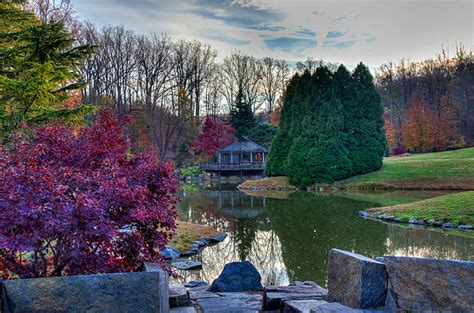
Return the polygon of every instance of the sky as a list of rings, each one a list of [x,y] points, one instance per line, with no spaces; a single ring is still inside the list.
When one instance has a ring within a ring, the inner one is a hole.
[[[342,0],[321,1],[281,0],[72,0],[78,16],[83,20],[88,20],[99,26],[122,24],[127,28],[139,33],[166,33],[177,39],[195,39],[210,44],[222,58],[236,50],[259,57],[269,56],[294,62],[304,60],[308,57],[353,66],[361,61],[375,68],[388,61],[397,61],[403,58],[417,61],[432,57],[444,46],[453,54],[456,43],[462,42],[466,48],[473,49],[473,38],[474,0],[438,0]]]

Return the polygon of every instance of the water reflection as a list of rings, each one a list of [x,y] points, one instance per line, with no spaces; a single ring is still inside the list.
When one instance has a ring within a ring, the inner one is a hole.
[[[343,194],[339,195],[296,193],[283,197],[269,197],[262,194],[251,196],[235,190],[186,190],[181,193],[180,216],[182,220],[213,226],[230,234],[223,243],[204,249],[201,255],[195,257],[203,262],[203,271],[182,272],[181,281],[200,279],[210,282],[219,275],[224,265],[229,262],[243,260],[250,260],[261,273],[264,284],[284,284],[296,280],[312,280],[326,286],[328,250],[333,247],[356,252],[372,257],[387,255],[404,255],[456,259],[473,260],[474,239],[452,235],[446,232],[415,229],[358,218],[356,212],[369,207],[380,206],[385,201],[400,202],[417,200],[431,195],[421,193],[403,194],[372,195],[365,197],[360,194]]]

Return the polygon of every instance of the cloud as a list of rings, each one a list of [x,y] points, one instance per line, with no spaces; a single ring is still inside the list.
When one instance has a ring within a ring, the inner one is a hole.
[[[256,26],[253,26],[248,28],[260,31],[264,31],[277,32],[286,30],[286,28],[282,26],[273,25],[275,26],[267,25],[260,25]]]
[[[282,21],[285,16],[283,12],[269,8],[259,6],[251,1],[219,0],[196,0],[196,5],[188,11],[201,16],[210,19],[218,20],[230,25],[246,28],[264,27],[270,22],[275,22]]]
[[[303,60],[309,56],[346,64],[356,64],[361,60],[372,66],[378,66],[388,60],[396,60],[406,57],[415,61],[432,57],[444,45],[451,47],[457,42],[463,42],[466,47],[473,47],[472,31],[473,27],[472,11],[474,6],[472,0],[423,0],[394,2],[389,0],[359,0],[343,1],[344,5],[337,1],[321,1],[299,0],[288,1],[272,0],[72,0],[79,17],[84,20],[89,20],[98,26],[123,24],[126,28],[142,34],[165,32],[174,38],[195,39],[211,44],[219,53],[219,58],[223,58],[235,49],[260,57],[269,56],[282,59],[295,60]]]
[[[222,42],[233,45],[238,46],[242,46],[250,44],[253,41],[248,39],[235,38],[227,36],[223,34],[214,34],[216,33],[205,31],[202,35],[203,37],[220,42]]]
[[[330,39],[324,41],[323,46],[325,48],[336,48],[341,49],[348,48],[354,45],[354,44],[358,41],[354,39],[346,40],[330,40]]]
[[[267,48],[279,50],[299,56],[301,56],[303,51],[309,48],[313,48],[317,46],[317,39],[310,39],[294,37],[277,37],[275,38],[263,38],[264,43]]]
[[[335,31],[329,31],[328,33],[327,31],[326,38],[339,38],[345,35],[345,32]]]
[[[314,37],[318,34],[316,32],[306,28],[302,28],[294,32],[294,34],[304,36],[310,37]]]

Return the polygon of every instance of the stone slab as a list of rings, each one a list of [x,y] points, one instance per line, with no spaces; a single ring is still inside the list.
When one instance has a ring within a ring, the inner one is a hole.
[[[183,284],[184,287],[188,288],[192,288],[208,286],[208,283],[204,281],[196,280],[192,280],[194,281],[190,281]]]
[[[193,270],[202,269],[202,263],[197,261],[191,260],[181,259],[177,259],[172,262],[172,267],[176,268],[180,270]]]
[[[186,307],[180,307],[172,308],[170,309],[170,313],[197,313],[197,311],[194,307],[190,306]]]
[[[354,308],[368,309],[383,306],[385,302],[387,281],[387,275],[385,271],[385,265],[380,262],[361,255],[338,249],[331,249],[329,257],[328,276],[328,299],[332,302],[338,302],[349,307]]]
[[[310,312],[319,313],[362,313],[366,310],[357,309],[353,309],[343,305],[336,302],[332,303],[320,300],[302,300],[296,301],[294,300],[285,302],[282,311],[284,313],[306,313]]]
[[[263,300],[263,310],[279,310],[283,308],[283,304],[285,301],[298,300],[319,300],[327,298],[328,291],[320,286],[302,286],[267,286],[264,291]]]
[[[170,285],[169,288],[169,303],[170,307],[174,308],[175,307],[183,307],[190,306],[191,304],[190,298],[188,292],[186,288],[180,285]]]
[[[216,313],[227,312],[235,313],[260,312],[262,305],[262,293],[250,293],[230,292],[227,293],[217,293],[218,297],[206,298],[200,298],[195,301],[197,306],[199,307],[198,310],[207,313]]]
[[[108,312],[112,313],[133,312],[169,312],[168,295],[168,275],[164,272],[140,272],[138,273],[123,273],[88,275],[10,280],[3,283],[3,290],[4,311],[11,312],[73,312],[77,313],[84,312]]]
[[[384,259],[389,277],[389,290],[386,303],[386,307],[393,310],[420,311],[474,312],[474,262],[405,257],[385,256]]]

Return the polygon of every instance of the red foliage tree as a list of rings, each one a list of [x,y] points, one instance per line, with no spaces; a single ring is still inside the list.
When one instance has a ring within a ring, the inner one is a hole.
[[[0,148],[0,240],[0,260],[3,265],[4,276],[32,277],[69,275],[108,272],[137,271],[144,261],[161,262],[159,251],[174,233],[177,214],[175,209],[177,184],[172,163],[160,163],[152,154],[130,154],[130,145],[124,130],[123,121],[118,120],[109,110],[98,111],[96,120],[91,127],[73,130],[57,124],[48,125],[35,131],[31,139],[18,138],[8,150]]]
[[[201,155],[205,154],[209,157],[213,156],[218,150],[234,142],[235,140],[235,129],[223,122],[214,122],[210,117],[206,117],[203,128],[202,132],[198,136],[192,143],[193,152],[197,155]]]

